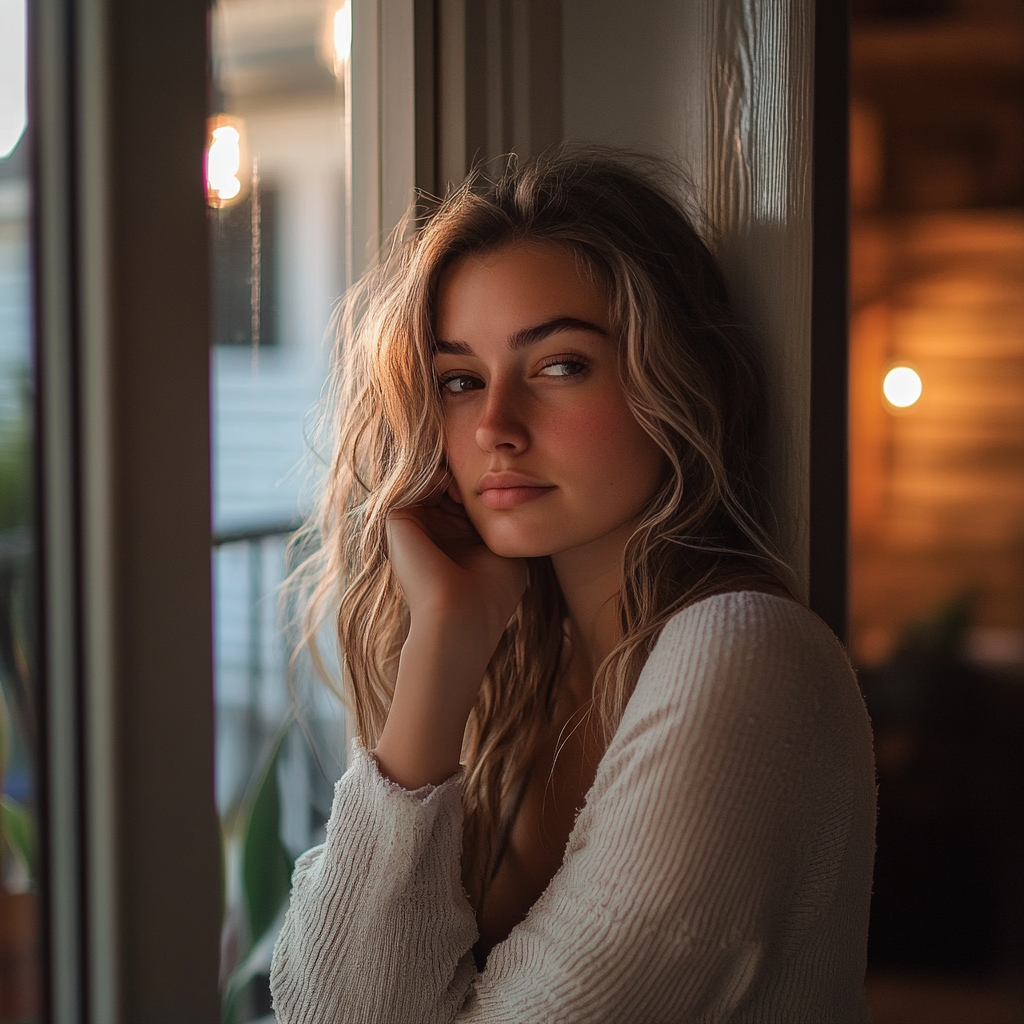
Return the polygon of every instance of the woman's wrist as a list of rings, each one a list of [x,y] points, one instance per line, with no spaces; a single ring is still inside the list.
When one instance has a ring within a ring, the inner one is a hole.
[[[385,776],[405,789],[415,789],[428,784],[439,784],[458,770],[466,725],[500,632],[492,639],[471,614],[463,618],[449,610],[442,614],[421,614],[414,619],[401,655],[394,696],[388,718],[374,753]]]
[[[475,600],[471,596],[454,599],[439,598],[429,603],[410,609],[410,629],[405,646],[422,643],[426,638],[435,638],[483,657],[485,667],[508,623],[510,616]]]

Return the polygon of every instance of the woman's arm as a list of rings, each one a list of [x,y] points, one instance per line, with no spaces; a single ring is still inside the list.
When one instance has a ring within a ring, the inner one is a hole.
[[[274,950],[271,981],[276,1017],[280,1024],[428,1024],[453,1021],[477,972],[470,950],[478,935],[475,919],[461,883],[462,804],[459,777],[409,793],[382,777],[371,754],[355,743],[349,769],[338,783],[324,845],[307,852],[296,864],[289,910]]]
[[[647,665],[570,838],[562,868],[525,920],[493,952],[457,1024],[668,1022],[787,1022],[791,1024],[850,1024],[867,1020],[863,986],[873,850],[874,784],[870,733],[862,700],[842,650],[818,619],[792,601],[750,593],[721,595],[690,607],[668,624]]]
[[[411,791],[426,784],[438,784],[458,770],[466,726],[487,666],[526,586],[526,567],[521,560],[498,557],[484,545],[461,507],[445,494],[440,504],[397,512],[388,523],[389,556],[410,610],[410,631],[402,651],[393,702],[375,753],[386,777]]]
[[[427,794],[399,792],[378,777],[364,754],[340,785],[327,843],[298,866],[290,915],[275,956],[274,1001],[282,1024],[387,1021],[538,1024],[685,1021],[861,1021],[864,1017],[863,978],[874,808],[870,740],[862,704],[842,652],[820,622],[793,602],[750,594],[716,597],[685,610],[665,630],[604,759],[569,843],[562,868],[525,920],[492,952],[486,972],[477,977],[469,952],[477,931],[459,880],[461,807],[452,781]]]
[[[388,524],[389,556],[410,611],[410,630],[402,650],[392,706],[373,755],[356,744],[351,768],[337,785],[325,843],[297,861],[289,912],[275,947],[272,975],[275,1011],[282,1024],[451,1021],[476,973],[470,950],[477,937],[476,921],[461,883],[462,821],[461,792],[457,777],[465,728],[488,663],[526,585],[525,563],[496,556],[485,547],[460,506],[445,494],[438,504],[394,513]]]

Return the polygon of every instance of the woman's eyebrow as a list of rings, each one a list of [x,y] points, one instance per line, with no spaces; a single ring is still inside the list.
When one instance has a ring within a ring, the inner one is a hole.
[[[508,341],[509,348],[514,351],[534,344],[553,334],[565,331],[579,331],[592,332],[607,337],[609,333],[604,329],[590,322],[572,317],[557,317],[535,326],[522,329],[511,336]]]
[[[537,325],[521,329],[508,338],[508,347],[514,351],[533,345],[553,334],[568,330],[592,332],[607,337],[608,331],[593,323],[574,317],[563,316],[554,318]],[[472,348],[464,342],[439,340],[433,346],[434,354],[469,355],[474,355]]]

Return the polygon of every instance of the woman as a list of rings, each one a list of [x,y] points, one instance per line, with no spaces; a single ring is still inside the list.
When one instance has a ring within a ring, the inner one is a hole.
[[[493,183],[477,174],[450,196],[363,289],[363,309],[347,318],[337,448],[318,526],[324,543],[310,623],[333,589],[342,588],[338,626],[358,735],[351,767],[338,784],[326,842],[297,861],[290,911],[275,949],[272,988],[280,1022],[458,1022],[866,1021],[863,981],[873,841],[874,787],[868,723],[848,662],[828,628],[790,595],[788,571],[771,548],[758,495],[761,384],[754,361],[730,311],[719,271],[679,206],[644,172],[603,157],[562,155],[508,167]]]

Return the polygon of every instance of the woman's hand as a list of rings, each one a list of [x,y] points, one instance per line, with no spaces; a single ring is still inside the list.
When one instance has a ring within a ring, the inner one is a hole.
[[[486,547],[461,505],[445,491],[437,503],[396,511],[388,521],[389,556],[409,607],[412,621],[425,617],[437,618],[450,614],[459,618],[464,629],[474,620],[490,634],[497,630],[491,645],[491,652],[520,600],[526,585],[526,568],[524,560],[499,557]]]
[[[402,651],[392,708],[374,753],[385,776],[408,790],[442,782],[458,769],[465,729],[485,671],[504,630],[525,590],[527,575],[525,561],[497,556],[486,547],[462,508],[446,492],[438,503],[401,510],[392,515],[388,524],[389,557],[410,609],[410,631]]]

